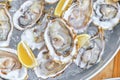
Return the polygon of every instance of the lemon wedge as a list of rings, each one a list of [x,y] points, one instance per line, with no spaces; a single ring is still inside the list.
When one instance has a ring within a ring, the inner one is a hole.
[[[17,47],[17,51],[18,57],[20,61],[24,66],[28,68],[32,68],[36,66],[37,63],[34,55],[32,52],[32,51],[27,45],[25,42],[21,41],[21,43],[20,41]]]
[[[90,39],[90,35],[86,34],[82,34],[77,36],[78,44],[78,48],[80,48]]]
[[[55,9],[54,15],[58,17],[62,17],[61,16],[66,9],[71,5],[73,0],[60,0],[58,3],[56,8]]]

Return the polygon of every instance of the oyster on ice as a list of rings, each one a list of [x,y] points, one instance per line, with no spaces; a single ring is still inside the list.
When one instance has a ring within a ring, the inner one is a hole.
[[[49,15],[46,14],[43,19],[41,23],[42,24],[38,23],[33,27],[33,28],[25,30],[22,34],[21,36],[21,40],[27,43],[27,44],[33,51],[35,49],[39,49],[43,47],[44,43],[44,35],[43,37],[45,29],[45,28],[48,22],[47,16]]]
[[[78,0],[77,2],[72,4],[68,9],[69,10],[65,11],[64,15],[63,13],[63,18],[73,27],[75,32],[78,33],[83,32],[86,28],[91,20],[90,17],[91,19],[92,11],[92,0]]]
[[[39,19],[41,17],[44,7],[43,2],[40,0],[27,0],[27,1],[23,3],[20,7],[18,11],[17,10],[13,17],[13,22],[16,28],[20,30],[24,30],[24,29],[32,27]]]
[[[53,60],[49,54],[49,51],[46,49],[42,49],[44,50],[40,51],[40,53],[39,53],[37,58],[38,64],[38,66],[34,68],[35,74],[36,72],[37,77],[42,77],[40,78],[46,79],[51,77],[55,77],[62,73],[70,64],[71,63],[62,63],[61,61],[57,61]]]
[[[89,68],[96,63],[98,63],[101,59],[105,46],[105,43],[103,34],[102,29],[101,31],[100,29],[98,34],[96,31],[91,31],[91,34],[88,35],[91,35],[91,38],[86,42],[82,48],[80,48],[76,59],[74,60],[75,64],[81,68],[85,69],[88,68]],[[95,29],[95,27],[90,27],[93,28]]]
[[[11,35],[13,30],[13,26],[12,22],[11,17],[7,9],[6,5],[2,4],[0,4],[0,47],[5,47],[9,45]]]
[[[20,64],[22,63],[20,63],[16,54],[16,51],[12,49],[8,48],[0,48],[0,77],[5,78],[3,79],[16,80],[22,80],[26,78],[27,76],[27,69]]]
[[[46,3],[53,4],[57,2],[59,0],[45,0]]]
[[[45,43],[49,51],[50,56],[54,59],[52,60],[55,60],[67,63],[68,61],[69,63],[72,59],[77,53],[76,50],[77,52],[76,43],[76,34],[74,34],[72,28],[69,26],[67,24],[63,19],[57,18],[56,19],[50,20],[48,23],[47,27],[45,31],[44,36]]]
[[[99,0],[95,2],[93,7],[94,9],[94,11],[92,19],[94,24],[98,26],[103,28],[104,29],[108,29],[109,30],[113,29],[113,27],[117,25],[119,23],[120,15],[120,6],[118,2],[116,3],[114,3],[109,0]]]

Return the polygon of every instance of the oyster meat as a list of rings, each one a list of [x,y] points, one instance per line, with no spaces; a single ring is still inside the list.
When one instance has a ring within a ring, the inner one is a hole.
[[[83,32],[86,28],[91,20],[92,10],[92,0],[78,0],[78,2],[74,3],[69,7],[67,11],[65,11],[64,15],[63,13],[63,18],[73,27],[75,32],[78,33]]]
[[[35,74],[36,72],[37,77],[42,77],[40,78],[46,79],[50,77],[54,77],[57,76],[63,72],[70,64],[71,63],[61,63],[63,62],[53,60],[49,54],[49,50],[48,52],[47,49],[42,49],[44,50],[40,51],[40,53],[39,53],[37,58],[38,62],[38,66],[34,68]]]
[[[24,29],[32,27],[39,19],[41,17],[43,9],[44,9],[43,2],[39,0],[28,0],[21,5],[19,10],[17,11],[16,12],[13,17],[13,22],[16,28],[20,30],[24,30]]]
[[[61,61],[66,63],[72,60],[73,57],[77,54],[76,49],[76,41],[75,37],[76,37],[74,33],[73,32],[72,28],[65,23],[65,21],[59,18],[52,20],[49,21],[46,29],[44,35],[45,43],[49,51],[50,55],[53,59],[54,60]]]
[[[113,27],[117,25],[119,23],[120,15],[120,6],[118,2],[116,3],[111,3],[110,0],[99,0],[95,2],[93,7],[94,9],[94,11],[92,19],[94,24],[98,26],[103,28],[104,29],[108,29],[109,30],[113,29]]]
[[[20,64],[22,63],[20,63],[16,54],[16,51],[12,49],[6,48],[0,48],[0,76],[5,79],[16,80],[22,80],[26,78],[27,76],[27,69]]]
[[[0,47],[5,47],[9,45],[11,35],[13,30],[13,26],[12,22],[11,17],[6,6],[7,5],[1,4],[0,5]]]

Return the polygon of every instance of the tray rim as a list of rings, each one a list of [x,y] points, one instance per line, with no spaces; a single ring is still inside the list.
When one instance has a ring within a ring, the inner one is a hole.
[[[105,64],[97,71],[87,78],[86,79],[86,80],[90,80],[100,72],[110,63],[117,54],[120,49],[120,43],[117,49],[116,49],[112,57],[110,58],[109,59],[106,63],[107,64]],[[81,79],[80,78],[80,80],[81,80]]]

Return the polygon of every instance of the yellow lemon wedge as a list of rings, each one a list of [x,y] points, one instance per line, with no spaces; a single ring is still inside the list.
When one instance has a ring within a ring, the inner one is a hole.
[[[32,68],[36,66],[37,64],[34,54],[33,54],[31,49],[29,47],[25,42],[21,41],[21,43],[20,41],[17,47],[17,51],[18,57],[20,61],[24,66],[28,68]]]
[[[77,36],[78,42],[78,48],[80,48],[90,39],[90,35],[86,34],[81,34]]]
[[[57,5],[54,12],[54,15],[58,17],[61,17],[62,13],[71,5],[73,0],[60,0]]]

